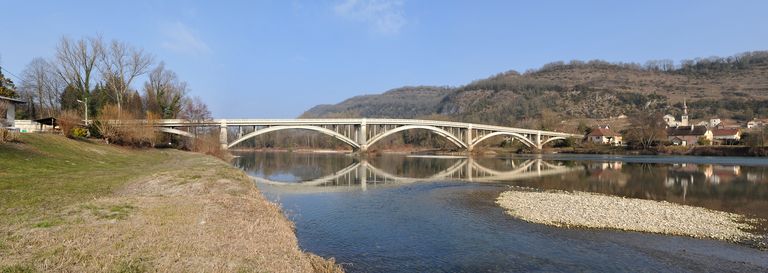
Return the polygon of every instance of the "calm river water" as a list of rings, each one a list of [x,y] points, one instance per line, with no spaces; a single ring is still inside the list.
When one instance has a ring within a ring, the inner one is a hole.
[[[281,204],[288,217],[295,222],[300,245],[304,250],[326,257],[334,257],[349,272],[503,272],[526,271],[564,272],[585,271],[702,272],[768,272],[768,252],[742,245],[716,241],[630,232],[556,228],[520,221],[505,214],[494,202],[499,194],[511,186],[595,192],[626,197],[659,200],[743,214],[768,220],[768,159],[759,158],[657,157],[635,156],[527,156],[476,158],[452,157],[415,157],[400,155],[384,155],[363,160],[342,154],[241,152],[234,164],[251,174],[267,197]]]

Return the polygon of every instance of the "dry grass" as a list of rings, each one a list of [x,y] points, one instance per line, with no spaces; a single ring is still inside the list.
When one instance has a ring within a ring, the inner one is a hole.
[[[158,140],[158,135],[154,128],[145,125],[150,125],[157,120],[157,116],[153,114],[148,114],[145,119],[147,124],[136,123],[137,117],[134,113],[120,109],[114,105],[105,105],[101,110],[95,124],[103,138],[108,142],[122,145],[138,147],[153,147]]]
[[[230,153],[225,149],[222,148],[217,135],[212,132],[206,134],[199,135],[195,138],[190,140],[190,150],[192,151],[209,155],[219,158],[226,161],[230,160],[232,157]]]
[[[73,133],[73,129],[77,127],[82,125],[82,120],[80,116],[76,111],[72,110],[63,110],[57,118],[57,121],[61,130],[66,136],[71,138]]]
[[[312,254],[308,254],[312,267],[315,273],[339,273],[344,271],[341,265],[337,264],[333,258],[325,259],[319,256]]]
[[[153,150],[114,149],[110,146],[70,140],[60,144],[87,151],[97,150],[111,152],[106,154],[88,152],[97,159],[78,163],[109,166],[104,178],[114,185],[110,191],[82,193],[79,198],[63,200],[53,209],[39,210],[33,208],[48,204],[34,203],[31,209],[12,204],[2,208],[2,213],[25,212],[28,216],[0,222],[0,272],[26,272],[33,271],[56,272],[287,272],[341,272],[341,268],[330,261],[302,252],[298,247],[292,224],[274,203],[267,201],[244,173],[215,158],[192,153],[169,150],[163,151],[162,165],[143,158],[160,152]],[[13,174],[0,172],[1,187],[0,192],[4,200],[15,200],[12,195],[21,193],[3,184],[15,179]],[[28,156],[43,155],[54,157],[59,156],[54,152],[19,144],[10,148],[0,146],[2,149],[25,149],[24,154]],[[83,183],[105,183],[99,180],[99,173],[88,171],[94,174],[87,182],[69,179],[58,186],[66,188],[78,188]],[[139,158],[149,163],[131,161],[113,165],[106,161],[118,151],[127,158]],[[61,172],[44,172],[39,181],[60,179]],[[131,173],[120,181],[113,181],[115,173]]]
[[[13,142],[18,141],[19,135],[18,131],[13,131],[2,128],[0,128],[0,144],[8,142]]]

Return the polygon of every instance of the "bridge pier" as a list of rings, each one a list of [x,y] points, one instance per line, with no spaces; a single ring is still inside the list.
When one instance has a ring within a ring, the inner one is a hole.
[[[362,119],[359,129],[358,134],[358,144],[360,145],[359,152],[364,153],[366,153],[368,148],[367,141],[367,124],[366,119]]]
[[[541,132],[539,130],[536,135],[536,139],[535,141],[537,152],[541,152],[542,148],[541,136]]]
[[[468,153],[471,153],[473,150],[474,145],[473,140],[473,136],[472,132],[473,128],[472,125],[469,125],[466,131],[465,142],[467,149],[466,149]]]
[[[227,121],[225,120],[221,120],[220,127],[220,131],[219,142],[222,148],[224,149],[228,149],[228,144]]]

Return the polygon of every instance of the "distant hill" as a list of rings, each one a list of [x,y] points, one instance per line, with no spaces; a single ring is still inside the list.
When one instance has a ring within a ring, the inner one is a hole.
[[[399,118],[410,118],[432,114],[444,98],[455,89],[444,87],[417,86],[415,87],[405,87],[394,89],[378,95],[365,95],[353,97],[335,105],[319,105],[312,108],[301,115],[305,118],[330,117],[376,117]]]
[[[351,117],[430,118],[505,125],[532,125],[546,127],[545,119],[563,120],[579,118],[601,119],[648,110],[677,114],[681,111],[681,102],[686,99],[694,119],[717,116],[721,118],[748,119],[757,116],[768,117],[768,51],[744,53],[724,58],[715,57],[683,61],[675,66],[670,60],[650,61],[643,65],[628,63],[610,63],[597,60],[585,62],[579,61],[549,63],[540,69],[524,72],[509,71],[456,88],[420,86],[394,89],[378,95],[357,96],[334,105],[319,105],[305,112],[301,117]]]

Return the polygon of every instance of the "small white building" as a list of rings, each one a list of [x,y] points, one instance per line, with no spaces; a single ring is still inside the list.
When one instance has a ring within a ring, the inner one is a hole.
[[[0,128],[5,127],[15,127],[15,121],[16,105],[26,103],[24,101],[12,98],[0,96]]]
[[[709,125],[707,125],[711,128],[714,128],[719,126],[722,122],[721,119],[717,118],[713,118],[709,120]]]

